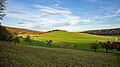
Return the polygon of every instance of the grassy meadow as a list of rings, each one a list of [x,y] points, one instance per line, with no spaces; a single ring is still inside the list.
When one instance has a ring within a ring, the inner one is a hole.
[[[47,46],[48,47],[45,42],[45,41],[50,40],[54,41],[53,42],[53,43],[52,47],[59,48],[67,48],[71,49],[84,50],[90,51],[91,49],[90,50],[91,43],[105,41],[109,40],[113,41],[114,39],[114,37],[110,36],[102,36],[89,34],[81,33],[68,32],[64,32],[61,31],[57,32],[52,32],[39,35],[30,35],[32,40],[33,40],[31,45],[38,46]],[[19,34],[19,36],[22,36],[24,38],[28,35],[30,34]],[[66,47],[62,46],[65,44],[70,44]],[[21,41],[21,44],[25,44],[25,42]],[[99,51],[101,51],[104,49],[99,49]]]
[[[118,36],[104,36],[94,35],[82,33],[67,32],[63,32],[59,31],[60,32],[52,32],[39,35],[25,34],[20,34],[18,35],[23,37],[22,38],[20,38],[20,43],[15,44],[7,42],[0,42],[0,66],[3,67],[120,67],[120,55],[119,51],[117,54],[113,53],[113,51],[109,52],[110,53],[105,53],[105,50],[101,48],[98,49],[97,52],[94,52],[91,48],[90,50],[91,43],[102,41],[104,41],[111,40],[111,41],[115,40],[115,37],[120,37]],[[31,43],[24,41],[24,39],[23,38],[26,38],[27,35],[31,36]],[[48,44],[45,42],[48,40],[52,40],[53,42],[51,49]],[[70,44],[70,47],[69,45],[65,47],[61,44]]]
[[[1,67],[120,67],[120,60],[119,62],[120,57],[116,56],[117,55],[113,53],[109,53],[93,52],[88,51],[74,50],[69,49],[55,48],[51,48],[43,47],[33,46],[15,45],[9,44],[5,42],[0,42],[0,59],[1,59],[0,63]]]
[[[120,0],[0,0],[0,67],[120,67]]]

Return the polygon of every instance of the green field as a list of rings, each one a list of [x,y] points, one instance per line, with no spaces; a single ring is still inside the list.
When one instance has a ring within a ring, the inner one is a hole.
[[[20,38],[20,43],[18,43],[15,45],[13,45],[12,41],[11,43],[5,42],[0,42],[0,66],[5,67],[120,67],[120,53],[115,54],[113,50],[109,51],[109,53],[105,53],[105,50],[101,48],[98,49],[97,52],[92,52],[94,51],[90,48],[91,44],[91,43],[110,40],[113,41],[115,40],[115,37],[118,37],[118,41],[119,40],[119,36],[105,36],[94,35],[82,33],[67,32],[63,32],[59,31],[60,32],[55,32],[47,33],[39,35],[23,34],[18,34],[24,38]],[[24,39],[27,35],[31,36],[31,43],[24,41]],[[49,47],[48,43],[47,45],[46,42],[48,40],[52,40],[53,42],[52,46],[50,49]],[[64,47],[66,46],[61,46],[61,44],[70,44],[70,46]]]
[[[15,45],[9,44],[5,42],[0,42],[0,63],[1,67],[120,67],[120,60],[119,62],[120,56],[118,59],[118,55],[117,55],[113,53],[109,53],[93,52],[87,51],[75,50],[56,48],[50,48],[34,46],[29,46],[25,45],[27,46]]]
[[[63,46],[59,46],[59,45],[64,44],[69,44],[72,46],[67,46],[66,48],[74,49],[83,50],[89,50],[87,51],[92,50],[90,48],[90,44],[96,42],[105,41],[109,40],[113,41],[114,39],[114,37],[110,36],[102,36],[89,34],[81,33],[68,32],[64,32],[58,31],[60,32],[55,32],[47,33],[39,35],[29,35],[33,38],[30,38],[34,40],[33,41],[32,45],[39,46],[45,46],[45,43],[44,42],[48,40],[52,40],[53,42],[52,48],[53,47],[60,48],[58,47],[63,48],[65,48]],[[20,34],[19,36],[25,37],[28,35],[26,34]]]

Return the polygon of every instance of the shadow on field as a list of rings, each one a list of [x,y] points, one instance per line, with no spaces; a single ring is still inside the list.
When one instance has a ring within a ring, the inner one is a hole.
[[[92,50],[91,47],[91,43],[77,43],[65,42],[61,41],[63,42],[59,42],[59,44],[57,44],[58,48],[62,48],[71,49],[77,50],[88,51],[94,52],[93,48]],[[100,45],[96,52],[102,53],[106,53],[106,50],[102,48],[101,49]],[[113,50],[108,50],[110,54],[111,53],[115,53],[115,51]]]
[[[57,47],[70,49],[80,50],[87,51],[92,51],[90,48],[90,43],[79,43],[67,42],[62,41],[54,45],[57,45]]]
[[[44,42],[37,40],[31,40],[31,41],[30,45],[35,46],[41,46],[48,47],[48,45]]]

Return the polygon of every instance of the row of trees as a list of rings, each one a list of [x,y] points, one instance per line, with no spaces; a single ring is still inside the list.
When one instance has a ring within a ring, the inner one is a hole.
[[[99,30],[87,31],[86,31],[82,33],[86,33],[98,35],[119,35],[120,33],[120,28],[117,28],[113,29],[109,29],[103,30]]]
[[[106,50],[106,53],[108,53],[108,50],[115,50],[117,54],[117,51],[120,51],[120,42],[116,42],[106,41],[108,42],[104,42],[92,43],[91,45],[91,49],[93,49],[96,53],[96,50],[100,47]]]

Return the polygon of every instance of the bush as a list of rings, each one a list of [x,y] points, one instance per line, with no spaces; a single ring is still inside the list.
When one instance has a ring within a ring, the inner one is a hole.
[[[25,41],[31,43],[31,39],[29,38],[31,38],[28,34],[24,40]]]
[[[51,40],[47,40],[49,41],[46,41],[50,48],[52,45],[53,41]]]

